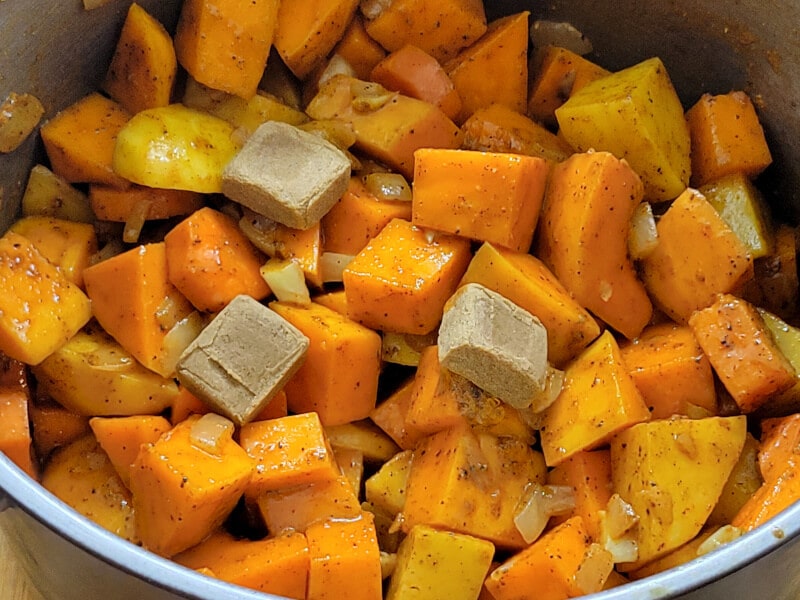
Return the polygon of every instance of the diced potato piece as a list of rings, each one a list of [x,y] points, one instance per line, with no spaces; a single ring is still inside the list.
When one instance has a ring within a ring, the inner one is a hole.
[[[40,101],[33,94],[11,92],[0,106],[0,153],[8,153],[13,151],[22,144],[38,125],[45,111]]]
[[[138,113],[120,128],[113,151],[113,166],[114,172],[138,184],[157,188],[178,189],[208,193],[217,193],[221,191],[223,169],[240,148],[233,137],[234,127],[220,118],[177,104],[145,110]]]
[[[41,363],[32,369],[41,389],[68,409],[85,416],[119,416],[143,414],[158,414],[170,405],[179,391],[175,382],[149,370],[138,362],[112,338],[99,328],[92,328],[78,333]]]
[[[22,200],[22,216],[48,216],[77,222],[92,223],[96,219],[88,199],[85,194],[71,185],[65,179],[51,171],[43,165],[37,164],[31,170],[25,191]]]
[[[342,449],[356,450],[362,453],[365,460],[374,463],[384,463],[397,453],[398,448],[391,439],[387,436],[369,420],[360,420],[336,425],[325,425],[325,432],[335,451]]]
[[[747,432],[743,448],[735,465],[723,488],[718,501],[708,519],[706,524],[722,526],[729,524],[750,498],[759,488],[763,481],[762,475],[759,467],[759,442],[753,435]]]
[[[775,315],[762,309],[758,309],[760,315],[776,346],[794,368],[796,373],[796,381],[791,387],[780,393],[771,396],[767,402],[759,408],[758,414],[767,416],[772,415],[782,415],[800,411],[800,329],[790,325]]]
[[[754,278],[744,284],[739,295],[753,304],[774,313],[784,320],[793,320],[799,308],[797,301],[799,284],[797,263],[798,239],[796,228],[786,224],[779,224],[775,231],[775,252],[754,262]]]
[[[589,83],[576,92],[555,112],[560,128],[560,133],[579,153],[592,149],[609,151],[619,158],[627,160],[643,181],[645,198],[654,201],[663,201],[677,197],[688,184],[691,168],[689,130],[685,121],[683,108],[663,63],[657,58],[651,58],[621,71]]]
[[[366,501],[379,510],[393,517],[403,510],[405,503],[406,485],[414,453],[409,449],[398,453],[383,464],[379,470],[365,481],[365,489]]]
[[[621,571],[633,571],[650,561],[682,545],[696,536],[716,504],[724,486],[740,455],[746,436],[746,417],[739,416],[723,418],[661,420],[632,426],[611,440],[612,478],[615,492],[631,505],[640,521],[634,532],[639,554],[636,562],[619,564]]]
[[[493,543],[467,535],[439,530],[423,525],[413,527],[398,549],[397,561],[386,596],[387,600],[433,600],[437,598],[457,598],[461,600],[477,600],[494,555]]]

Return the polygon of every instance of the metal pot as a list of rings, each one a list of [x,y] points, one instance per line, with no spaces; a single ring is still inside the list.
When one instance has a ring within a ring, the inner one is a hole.
[[[570,21],[593,41],[596,61],[613,70],[656,55],[661,57],[687,107],[703,92],[720,93],[743,88],[755,98],[776,160],[760,180],[778,216],[796,223],[800,216],[800,120],[797,107],[800,96],[800,3],[793,0],[739,0],[732,4],[710,0],[666,0],[655,3],[632,0],[550,0],[546,3],[529,0],[486,0],[490,19],[527,8],[535,18]],[[45,597],[60,600],[127,599],[171,600],[175,598],[253,600],[270,597],[212,580],[149,553],[110,534],[73,512],[0,455],[0,521],[30,576]],[[79,1],[9,0],[0,4],[0,99],[12,91],[33,93],[41,99],[50,116],[99,86],[130,0],[115,0],[101,8],[86,12]],[[597,600],[635,598],[737,599],[735,598],[800,598],[800,508],[798,504],[775,518],[772,522],[711,554],[676,569],[591,597]],[[0,231],[4,230],[19,211],[19,200],[31,164],[42,156],[41,144],[32,137],[15,153],[0,156]],[[142,5],[168,26],[175,24],[180,6],[179,1],[139,0]]]

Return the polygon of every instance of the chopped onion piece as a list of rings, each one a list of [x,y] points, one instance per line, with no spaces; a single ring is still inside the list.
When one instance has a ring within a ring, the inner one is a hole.
[[[601,527],[601,541],[603,546],[611,555],[614,563],[627,562],[635,562],[638,558],[638,545],[633,536],[632,532],[627,532],[621,537],[617,537],[609,535],[609,515],[606,510],[598,511]]]
[[[125,251],[125,247],[120,239],[112,239],[89,258],[89,263],[93,265],[118,255]]]
[[[260,270],[262,276],[279,301],[306,305],[310,303],[310,295],[301,266],[294,260],[272,258],[263,265]]]
[[[376,83],[354,80],[351,86],[351,91],[352,97],[351,106],[356,112],[365,113],[375,111],[381,108],[389,102],[393,100],[398,94],[388,90]]]
[[[321,278],[324,283],[341,282],[344,270],[354,257],[353,255],[329,252],[323,252],[320,257],[320,272]]]
[[[152,202],[146,199],[143,199],[136,202],[132,207],[124,226],[122,239],[126,243],[135,243],[137,242],[149,214]]]
[[[224,417],[215,413],[207,413],[198,419],[192,426],[190,432],[190,438],[192,442],[210,451],[218,449],[221,441],[226,438],[230,438],[234,431],[234,425],[231,421]]]
[[[586,551],[582,562],[573,576],[573,579],[576,586],[583,594],[591,594],[601,591],[613,568],[614,564],[612,554],[599,544],[593,542]]]
[[[248,239],[260,250],[270,257],[274,257],[278,255],[282,245],[278,240],[277,234],[278,228],[278,223],[245,207],[244,211],[239,223],[239,227]]]
[[[533,413],[540,413],[550,406],[556,399],[560,393],[564,382],[564,372],[549,365],[548,364],[547,369],[544,390],[533,399],[530,409]]]
[[[551,516],[557,516],[565,514],[574,509],[575,505],[575,490],[570,486],[556,486],[536,484],[531,484],[527,489],[520,502],[514,518],[514,524],[526,542],[530,544],[538,538],[544,530]]]
[[[173,326],[164,337],[158,368],[159,374],[166,377],[174,374],[177,363],[183,353],[189,345],[200,333],[205,325],[205,320],[199,312],[193,311]]]
[[[740,537],[744,533],[741,529],[732,525],[726,525],[719,528],[698,546],[697,551],[697,556],[702,556]]]
[[[556,46],[565,48],[579,55],[584,55],[590,53],[593,48],[591,41],[570,23],[566,22],[559,22],[544,20],[537,20],[530,26],[530,35],[533,45],[538,48],[546,46]]]
[[[631,505],[622,499],[620,495],[616,493],[612,495],[607,504],[606,515],[607,532],[611,538],[619,538],[634,527],[639,521],[639,517]]]
[[[396,553],[389,553],[382,550],[380,552],[380,560],[382,579],[388,579],[393,573],[397,563],[397,557]]]
[[[365,18],[371,20],[376,18],[387,8],[392,4],[392,0],[362,0],[360,4],[360,9]]]
[[[340,119],[321,119],[319,120],[313,120],[298,126],[298,128],[309,133],[316,134],[334,145],[342,151],[346,150],[355,144],[356,136],[353,125]]]
[[[357,73],[353,67],[344,57],[337,53],[334,53],[330,58],[320,74],[318,81],[318,86],[321,87],[329,80],[336,75],[343,75],[351,77],[357,77]]]
[[[436,238],[437,232],[433,230],[429,229],[425,229],[424,231],[426,242],[429,244],[434,244],[436,240]]]
[[[412,193],[411,188],[404,176],[398,173],[381,172],[369,173],[364,178],[364,184],[368,191],[380,200],[389,200],[412,201]]]
[[[628,242],[628,250],[632,259],[639,260],[646,258],[655,249],[658,244],[658,237],[655,219],[650,202],[642,202],[636,207],[630,223]]]

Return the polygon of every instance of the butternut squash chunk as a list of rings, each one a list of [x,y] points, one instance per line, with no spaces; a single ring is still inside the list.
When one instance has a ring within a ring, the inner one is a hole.
[[[595,448],[610,440],[618,432],[650,418],[650,413],[622,361],[617,343],[609,331],[605,332],[566,367],[562,391],[551,406],[545,411],[540,431],[542,448],[548,466],[556,466],[578,452]]]
[[[115,470],[126,487],[130,487],[130,476],[131,466],[137,457],[143,444],[154,444],[165,433],[172,428],[170,422],[163,417],[147,415],[143,416],[113,417],[94,417],[89,420],[89,424],[101,448],[105,451]]]
[[[29,419],[29,393],[26,387],[17,386],[11,387],[3,386],[0,390],[0,423],[4,424],[0,430],[0,451],[4,454],[21,469],[34,479],[38,479],[38,467],[35,462],[31,430]]]
[[[374,329],[421,334],[431,332],[439,323],[445,303],[455,289],[468,264],[470,257],[469,242],[465,239],[447,235],[439,235],[429,242],[424,231],[401,219],[393,219],[345,268],[343,278],[347,301],[348,317]]]
[[[746,417],[738,417],[661,420],[635,425],[618,434],[611,442],[613,490],[632,506],[640,521],[634,533],[638,548],[638,559],[631,563],[619,563],[622,572],[632,571],[682,545],[697,535],[717,502],[724,486],[740,455],[746,436]]]
[[[366,6],[366,10],[361,9],[366,19],[365,26],[368,34],[390,52],[396,51],[406,44],[414,44],[430,54],[440,62],[444,62],[455,55],[458,51],[471,45],[486,32],[487,26],[483,3],[481,0],[448,0],[444,2],[432,4],[426,0],[395,0],[389,3],[376,2]]]
[[[162,24],[138,4],[134,2],[130,6],[103,84],[105,91],[126,110],[133,114],[145,109],[169,104],[177,72],[177,61],[172,39]]]
[[[702,195],[692,189],[687,189],[672,204],[657,224],[658,245],[642,262],[642,278],[648,291],[659,308],[678,323],[686,324],[693,311],[709,306],[715,301],[717,294],[731,292],[752,276],[752,258],[746,247]]]
[[[548,332],[548,361],[561,368],[600,334],[600,327],[593,317],[574,299],[561,283],[540,260],[530,254],[514,252],[485,242],[474,255],[459,285],[478,283],[504,296],[540,319]]]
[[[60,112],[40,128],[42,138],[53,172],[64,178],[67,182],[89,182],[100,183],[123,188],[128,185],[124,175],[118,174],[112,166],[117,137],[130,118],[130,114],[119,104],[97,93],[92,93]]]
[[[700,346],[692,330],[687,326],[666,323],[648,326],[637,339],[619,345],[621,357],[650,411],[653,419],[669,418],[675,415],[689,415],[693,407],[700,407],[713,414],[717,412],[715,386],[710,362]]]
[[[330,520],[317,522],[309,527],[306,532],[309,546],[310,565],[308,583],[307,600],[339,600],[346,598],[353,600],[380,600],[382,596],[382,581],[380,553],[374,521],[372,515],[365,511],[360,518],[351,520]]]
[[[685,113],[691,138],[692,150],[691,163],[692,171],[691,184],[698,187],[732,173],[741,172],[752,178],[765,169],[773,160],[754,106],[749,96],[743,91],[733,91],[726,94],[715,95],[705,94]]]
[[[360,12],[356,12],[334,49],[334,53],[343,58],[353,69],[357,78],[362,79],[369,79],[372,70],[386,55],[386,51],[372,38],[367,34],[364,23],[364,19]]]
[[[415,152],[412,221],[418,227],[434,229],[481,241],[487,241],[521,252],[529,250],[532,241],[543,199],[548,169],[545,159],[523,155],[442,149],[420,149]]]
[[[377,425],[403,450],[413,449],[417,442],[423,437],[422,433],[407,426],[407,416],[413,391],[415,386],[416,377],[411,377],[402,384],[387,398],[377,405],[370,415],[371,420]]]
[[[541,216],[539,255],[578,302],[629,339],[636,338],[653,315],[651,302],[628,255],[627,240],[631,217],[642,198],[643,188],[640,178],[626,161],[618,159],[608,152],[591,152],[573,155],[553,168]]]
[[[358,6],[358,0],[281,0],[280,5],[274,42],[276,49],[285,63],[298,78],[303,79],[327,57],[336,44],[342,37]]]
[[[413,155],[415,150],[422,147],[443,148],[457,148],[461,141],[461,133],[457,126],[438,108],[426,102],[391,92],[381,86],[344,75],[335,75],[324,83],[317,94],[308,104],[306,111],[314,120],[340,119],[352,125],[356,135],[356,147],[378,160],[384,162],[410,179],[413,174]]]
[[[555,111],[562,136],[580,153],[592,149],[609,151],[619,158],[627,160],[644,183],[644,197],[652,201],[670,200],[679,195],[689,182],[691,166],[690,155],[690,139],[682,105],[673,87],[665,66],[658,58],[651,58],[621,71],[586,84]]]
[[[39,252],[29,239],[13,232],[7,232],[0,240],[0,288],[3,292],[0,296],[0,351],[11,358],[33,365],[40,363],[60,347],[87,323],[91,317],[92,308],[86,295]]]
[[[164,238],[164,243],[169,281],[200,311],[219,312],[238,295],[245,294],[259,300],[269,295],[270,291],[259,270],[264,261],[262,256],[239,229],[232,218],[208,206],[195,212],[173,228]]]
[[[162,556],[170,557],[195,545],[212,533],[223,523],[240,499],[255,470],[255,463],[232,438],[234,425],[222,417],[210,414],[202,416],[191,416],[171,429],[152,444],[142,446],[131,467],[130,482],[136,516],[136,529],[144,547]]]
[[[473,44],[467,47],[445,63],[444,67],[462,100],[462,108],[455,120],[462,123],[478,109],[496,103],[504,105],[518,112],[524,112],[527,105],[528,67],[527,54],[529,38],[528,19],[530,12],[524,11],[495,20],[489,24],[487,31]],[[486,73],[492,73],[493,77],[487,77]]]
[[[762,318],[754,306],[730,294],[720,294],[712,305],[704,309],[695,311],[689,319],[689,325],[703,350],[721,381],[743,413],[753,412],[766,402],[773,395],[792,387],[796,382],[796,370],[774,341]]]
[[[70,411],[54,401],[38,400],[29,404],[29,416],[31,424],[33,439],[33,446],[38,457],[45,460],[57,448],[67,445],[91,431],[88,422],[89,418]]]
[[[253,0],[249,2],[240,2],[233,0],[211,1],[205,0],[188,0],[183,4],[175,36],[175,49],[178,61],[196,80],[212,88],[217,89],[248,99],[254,95],[264,70],[275,33],[278,18],[279,2],[275,0]]]
[[[305,361],[298,371],[285,385],[289,410],[293,412],[306,412],[315,411],[324,425],[338,425],[367,418],[376,405],[381,342],[378,334],[330,309],[313,303],[303,306],[280,302],[271,302],[270,307],[309,338],[310,343]]]
[[[139,246],[87,268],[83,273],[88,296],[92,301],[92,311],[99,324],[144,366],[164,376],[170,375],[174,365],[164,365],[163,350],[165,336],[175,324],[192,312],[192,306],[168,279],[166,248],[164,242]]]
[[[298,600],[304,600],[309,567],[308,544],[303,533],[294,533],[257,540],[238,539],[220,530],[196,546],[172,558],[178,563],[194,570],[207,569],[218,579],[255,590]]]
[[[190,214],[203,206],[203,197],[199,193],[190,191],[153,188],[145,186],[133,185],[126,189],[122,190],[108,186],[96,185],[91,185],[89,191],[89,200],[93,211],[97,219],[105,221],[126,222],[138,211],[145,207],[144,214],[145,220],[157,220]]]

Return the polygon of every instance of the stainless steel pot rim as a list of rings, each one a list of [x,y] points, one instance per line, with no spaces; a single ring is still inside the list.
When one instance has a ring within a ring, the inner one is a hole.
[[[59,500],[0,453],[0,492],[5,492],[11,505],[21,509],[58,535],[108,564],[177,595],[196,600],[223,598],[227,600],[262,600],[279,597],[249,590],[207,577],[147,551],[116,536],[93,523]],[[674,569],[589,597],[599,600],[618,600],[642,597],[653,598],[667,598],[690,592],[722,578],[777,550],[784,544],[800,534],[800,502],[775,517],[772,521],[711,553]]]

